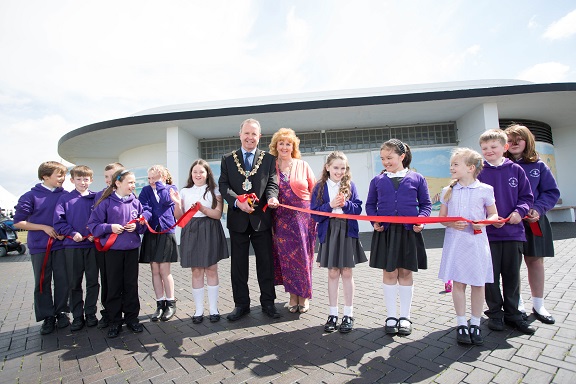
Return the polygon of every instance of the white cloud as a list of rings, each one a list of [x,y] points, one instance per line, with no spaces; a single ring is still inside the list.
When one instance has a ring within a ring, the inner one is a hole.
[[[536,20],[536,16],[532,16],[529,21],[528,24],[528,28],[531,29],[535,29],[539,27],[539,23]]]
[[[570,70],[570,66],[557,62],[548,62],[544,63],[540,63],[524,70],[518,76],[519,79],[530,81],[537,83],[551,83],[564,81]]]
[[[572,11],[557,21],[554,22],[548,27],[543,36],[548,39],[553,40],[567,38],[575,34],[576,34],[576,10]]]

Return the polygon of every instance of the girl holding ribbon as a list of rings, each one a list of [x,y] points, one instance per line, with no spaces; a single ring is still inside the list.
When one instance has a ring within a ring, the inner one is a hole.
[[[353,309],[354,283],[352,271],[356,264],[367,261],[362,245],[358,237],[359,229],[357,220],[319,215],[312,215],[317,222],[317,231],[320,244],[317,258],[318,266],[328,268],[329,317],[324,327],[324,332],[333,332],[337,329],[342,333],[349,333],[353,328],[354,324]],[[329,154],[320,178],[312,192],[310,208],[315,211],[339,214],[359,215],[362,211],[362,202],[358,197],[357,190],[351,179],[351,173],[347,157],[342,152],[336,151]],[[338,312],[339,281],[341,277],[344,294],[344,310],[342,320],[338,329]]]
[[[186,185],[179,194],[175,189],[170,191],[172,200],[175,204],[174,214],[178,219],[189,209],[198,202],[200,202],[199,210],[182,230],[181,235],[181,267],[192,269],[192,291],[196,307],[196,311],[192,318],[194,325],[202,322],[204,318],[204,277],[206,276],[209,307],[209,321],[214,322],[219,321],[218,301],[219,281],[217,263],[221,260],[229,257],[227,242],[220,219],[223,211],[223,201],[214,178],[213,173],[209,165],[204,159],[195,160],[190,168],[189,177]]]
[[[385,332],[389,334],[409,335],[412,331],[410,315],[413,292],[413,272],[427,268],[427,257],[422,232],[424,224],[412,224],[373,222],[374,230],[371,247],[370,267],[383,269],[383,289],[387,313]],[[409,169],[412,157],[409,146],[398,139],[391,139],[381,145],[380,156],[385,171],[371,180],[366,205],[367,214],[371,216],[392,216],[429,217],[431,212],[431,202],[426,181],[422,175]],[[400,298],[400,317],[397,317],[396,306],[397,293]]]
[[[105,304],[111,323],[108,333],[109,338],[116,338],[122,330],[123,313],[126,326],[136,333],[142,332],[143,328],[138,319],[140,308],[138,290],[139,248],[141,243],[140,236],[146,230],[146,226],[141,224],[142,205],[133,193],[136,186],[135,174],[128,170],[119,170],[113,175],[111,184],[96,203],[87,225],[94,237],[101,243],[105,243],[105,260],[108,289],[107,301]]]

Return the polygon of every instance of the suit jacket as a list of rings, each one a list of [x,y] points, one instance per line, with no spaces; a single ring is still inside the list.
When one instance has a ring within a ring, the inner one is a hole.
[[[253,186],[248,192],[242,188],[242,184],[245,180],[245,176],[239,172],[233,157],[233,152],[223,156],[221,162],[221,174],[219,180],[219,190],[224,200],[228,203],[227,216],[227,228],[232,231],[239,232],[243,232],[247,230],[249,222],[255,231],[261,231],[270,229],[272,225],[271,211],[268,208],[265,213],[262,209],[270,198],[274,197],[278,198],[278,187],[275,161],[275,157],[266,152],[257,173],[248,178]],[[252,214],[246,213],[233,205],[238,196],[247,193],[255,193],[260,201]],[[239,149],[235,152],[244,170],[244,164],[242,151]],[[252,166],[255,166],[259,158],[262,151],[257,148]]]

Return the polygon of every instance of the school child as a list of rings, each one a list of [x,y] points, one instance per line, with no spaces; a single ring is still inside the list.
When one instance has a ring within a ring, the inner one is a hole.
[[[118,236],[105,254],[108,293],[105,305],[111,323],[108,332],[108,338],[116,338],[122,330],[122,314],[124,314],[124,321],[130,330],[136,333],[142,332],[143,328],[138,319],[140,307],[138,292],[138,249],[141,243],[140,236],[147,228],[138,221],[142,213],[142,205],[133,193],[136,185],[134,174],[128,170],[119,170],[113,175],[111,184],[96,203],[88,223],[88,227],[93,235],[105,246],[110,237]]]
[[[367,261],[362,245],[358,237],[359,229],[357,221],[350,219],[330,218],[326,216],[312,215],[317,224],[317,232],[320,245],[316,261],[320,267],[328,268],[329,317],[324,327],[324,332],[333,332],[338,329],[342,333],[349,333],[354,327],[353,301],[354,291],[353,269],[356,264]],[[358,197],[357,190],[351,179],[351,173],[347,157],[342,152],[336,151],[329,154],[319,179],[312,192],[310,208],[315,211],[359,215],[362,211],[362,202]],[[344,305],[342,321],[338,327],[338,309],[339,281],[341,277],[344,294]]]
[[[42,162],[38,169],[38,179],[43,182],[37,184],[29,191],[20,197],[15,208],[14,227],[29,231],[27,243],[30,252],[35,281],[34,296],[34,309],[37,322],[43,321],[40,334],[45,335],[53,332],[57,321],[58,328],[67,327],[70,323],[68,315],[69,310],[68,301],[68,283],[65,258],[61,255],[56,255],[57,251],[63,248],[62,237],[53,227],[54,209],[59,198],[63,195],[68,193],[62,187],[67,170],[63,164],[53,161]],[[43,263],[46,256],[48,258],[44,270],[44,276],[41,287],[40,282],[43,269]],[[46,255],[49,239],[53,240],[50,253]],[[52,281],[54,285],[54,297],[52,293]]]
[[[550,168],[540,159],[535,147],[535,140],[533,135],[527,127],[520,125],[513,125],[505,129],[507,135],[509,148],[505,154],[508,158],[523,168],[528,178],[534,198],[534,203],[523,223],[527,240],[523,245],[523,252],[528,274],[528,280],[531,288],[533,313],[538,320],[546,324],[554,324],[556,319],[547,311],[544,305],[544,284],[545,278],[544,257],[554,257],[554,249],[551,225],[546,216],[546,212],[553,208],[560,197],[560,192]],[[536,236],[532,231],[530,223],[537,223],[543,236]],[[519,310],[523,313],[523,317],[527,318],[524,308],[522,297],[520,294]]]
[[[488,238],[484,229],[487,224],[473,224],[466,221],[441,223],[446,227],[441,263],[438,277],[444,281],[453,280],[452,296],[457,319],[457,343],[479,345],[483,344],[480,328],[480,323],[485,296],[484,292],[486,283],[493,283],[492,263]],[[448,187],[443,188],[440,199],[441,203],[439,217],[462,217],[471,221],[492,220],[498,220],[498,215],[492,186],[477,181],[478,175],[483,167],[483,162],[480,154],[468,148],[457,148],[453,150],[450,162],[450,170],[453,180]],[[471,317],[469,328],[466,317],[466,285],[471,285]]]
[[[176,314],[176,303],[174,295],[174,281],[171,272],[171,263],[178,261],[178,248],[174,234],[175,230],[171,228],[167,233],[155,234],[147,230],[143,236],[139,262],[151,264],[152,282],[156,298],[157,307],[151,318],[152,321],[167,321]],[[170,190],[177,187],[167,184],[168,172],[166,168],[161,165],[154,165],[148,169],[148,179],[149,185],[143,187],[139,196],[139,200],[142,204],[144,217],[155,231],[161,232],[175,226],[174,205],[170,196]]]
[[[70,293],[70,303],[73,319],[71,327],[72,332],[81,330],[85,324],[89,327],[97,326],[98,322],[96,315],[99,290],[98,275],[98,270],[96,262],[96,251],[93,241],[93,237],[86,228],[94,203],[95,193],[90,191],[89,187],[92,182],[93,172],[88,166],[80,165],[70,169],[71,181],[75,187],[73,191],[60,197],[55,208],[54,217],[54,228],[57,233],[66,236],[63,241],[64,249],[61,251],[66,260]],[[86,299],[83,301],[83,289],[82,284],[84,276],[86,277]]]
[[[409,335],[412,331],[410,316],[413,293],[413,272],[427,268],[427,257],[422,234],[423,224],[373,223],[375,231],[372,238],[370,262],[370,267],[383,269],[383,290],[387,313],[385,324],[385,333],[390,334]],[[385,171],[371,180],[366,205],[367,215],[427,217],[431,214],[431,202],[426,181],[422,175],[409,169],[412,157],[411,151],[408,145],[397,139],[391,139],[381,145],[380,154]],[[397,316],[396,305],[397,294],[400,299],[400,317]]]
[[[481,135],[479,141],[484,159],[484,167],[477,179],[493,187],[499,215],[510,220],[505,223],[498,223],[487,227],[487,233],[490,245],[494,279],[494,283],[486,283],[485,288],[486,302],[489,308],[484,313],[489,317],[488,326],[491,330],[502,331],[505,323],[526,334],[532,334],[536,331],[523,318],[518,308],[519,298],[520,266],[522,257],[523,243],[526,239],[522,218],[525,217],[533,203],[533,196],[530,188],[530,184],[522,167],[505,158],[504,154],[508,148],[506,133],[500,129],[491,129]],[[500,289],[500,276],[502,280],[502,293]]]
[[[192,320],[194,324],[200,324],[204,318],[204,276],[206,276],[209,307],[209,322],[216,322],[220,320],[220,315],[218,309],[218,301],[219,281],[217,263],[221,260],[229,257],[227,243],[220,219],[223,211],[223,201],[209,164],[205,160],[199,159],[192,163],[186,185],[179,193],[174,189],[170,190],[172,200],[175,204],[175,215],[178,219],[197,202],[201,203],[199,210],[181,231],[181,266],[192,270],[192,291],[196,307]]]
[[[105,252],[96,251],[96,259],[98,270],[100,277],[100,301],[103,309],[100,312],[101,316],[97,328],[102,329],[109,327],[109,317],[105,305],[107,298],[108,288],[105,264]],[[104,171],[104,176],[106,187],[102,190],[96,193],[94,199],[94,204],[98,201],[102,195],[112,183],[112,176],[118,171],[124,169],[124,167],[121,163],[115,162],[116,163],[111,163],[105,166]]]

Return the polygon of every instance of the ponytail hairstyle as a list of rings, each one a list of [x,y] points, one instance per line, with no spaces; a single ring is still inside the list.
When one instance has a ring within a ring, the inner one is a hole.
[[[192,164],[189,171],[189,176],[185,188],[190,188],[194,186],[194,183],[192,175],[193,168],[197,165],[203,166],[207,173],[207,180],[206,178],[207,187],[205,192],[202,199],[205,199],[207,193],[210,192],[212,196],[212,209],[215,209],[217,205],[217,201],[215,192],[216,184],[214,176],[212,170],[209,165],[205,160],[201,159],[196,159]]]
[[[477,152],[469,148],[453,148],[450,161],[451,163],[457,158],[463,160],[466,165],[475,167],[473,177],[475,180],[483,168],[483,160],[481,155]],[[459,180],[454,178],[448,186],[448,189],[444,196],[444,201],[448,202],[451,196],[454,187]]]
[[[328,171],[326,170],[326,166],[330,166],[335,160],[340,160],[344,161],[346,165],[346,169],[345,173],[340,182],[340,188],[339,192],[345,195],[346,199],[349,199],[351,195],[351,179],[352,177],[350,169],[348,160],[346,156],[343,152],[339,151],[334,151],[329,154],[327,158],[326,162],[322,169],[321,176],[316,185],[317,189],[318,187],[317,196],[318,200],[321,200],[323,195],[324,187],[330,175]]]
[[[111,184],[104,191],[102,195],[99,200],[95,203],[94,207],[98,206],[101,202],[110,196],[116,189],[116,182],[122,182],[127,175],[133,175],[135,174],[131,171],[127,169],[120,169],[113,174]]]
[[[402,164],[404,168],[409,168],[412,158],[411,150],[408,144],[404,143],[400,140],[396,139],[390,139],[382,144],[380,150],[389,150],[397,154],[398,156],[405,155],[403,161],[402,159]],[[382,173],[386,171],[384,170]]]
[[[519,139],[523,139],[525,142],[525,148],[521,156],[522,160],[527,163],[537,162],[539,158],[538,154],[535,147],[535,140],[534,136],[530,130],[525,126],[517,124],[513,124],[508,127],[504,130],[508,137],[508,142],[512,141],[516,141]],[[508,158],[515,161],[516,160],[507,150],[504,155]]]

